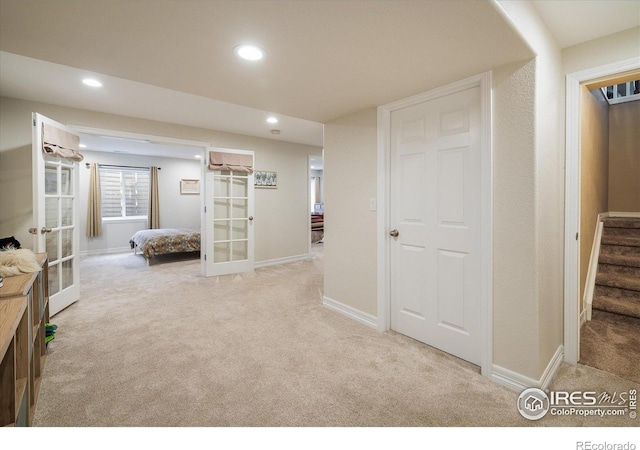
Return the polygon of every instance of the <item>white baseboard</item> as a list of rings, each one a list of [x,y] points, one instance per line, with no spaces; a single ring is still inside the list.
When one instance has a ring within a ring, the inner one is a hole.
[[[81,256],[89,256],[100,255],[120,253],[124,253],[129,252],[134,253],[130,246],[125,246],[127,247],[122,247],[106,249],[90,250],[80,251],[79,254]]]
[[[259,268],[288,263],[306,260],[311,258],[311,254],[303,254],[294,256],[279,258],[268,260],[256,262],[254,264],[254,268]]]
[[[328,308],[342,314],[367,326],[377,330],[378,322],[376,317],[340,302],[324,296],[323,299],[323,305]]]
[[[490,378],[495,382],[518,392],[531,387],[536,387],[542,389],[546,389],[549,385],[563,360],[564,350],[562,345],[560,345],[553,356],[539,380],[534,379],[493,364],[493,370]]]

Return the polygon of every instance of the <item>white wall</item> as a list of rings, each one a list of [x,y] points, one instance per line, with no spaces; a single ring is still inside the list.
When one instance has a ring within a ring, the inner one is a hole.
[[[255,196],[255,260],[259,262],[308,254],[309,224],[308,199],[308,155],[322,155],[322,148],[311,146],[166,123],[152,121],[2,97],[0,101],[0,203],[0,236],[16,235],[27,249],[33,244],[27,230],[32,226],[31,133],[31,112],[38,112],[63,124],[128,132],[210,143],[214,147],[241,149],[255,151],[255,169],[278,171],[278,189],[257,189]]]
[[[191,160],[153,157],[89,151],[82,151],[85,158],[80,165],[79,183],[80,231],[80,254],[95,254],[126,250],[130,249],[129,240],[135,232],[147,228],[147,220],[103,221],[103,236],[86,238],[86,219],[88,195],[89,172],[84,163],[92,163],[136,166],[143,167],[155,166],[160,167],[159,176],[160,224],[161,228],[200,228],[200,195],[180,195],[180,179],[200,179],[201,173],[200,161],[195,159]]]

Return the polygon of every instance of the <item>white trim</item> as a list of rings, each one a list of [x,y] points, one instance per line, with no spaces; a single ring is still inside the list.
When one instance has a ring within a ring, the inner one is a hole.
[[[575,236],[579,232],[580,192],[580,84],[587,81],[615,75],[623,72],[640,69],[640,58],[636,57],[621,61],[573,73],[566,75],[566,150],[565,173],[565,226],[564,301],[564,349],[565,361],[572,364],[577,364],[579,357],[579,270],[579,246]]]
[[[585,284],[585,289],[580,310],[580,324],[582,324],[582,317],[586,312],[586,320],[591,320],[592,312],[592,304],[599,258],[602,234],[603,230],[603,223],[602,221],[609,213],[602,213],[597,215],[597,222],[594,235]]]
[[[254,263],[254,268],[260,268],[289,263],[301,261],[311,259],[312,257],[311,253],[307,254],[292,256],[279,258],[268,260],[260,261]]]
[[[531,387],[536,387],[544,390],[547,388],[554,377],[563,360],[563,347],[561,344],[557,349],[539,380],[534,379],[494,364],[490,378],[495,382],[513,390],[519,392]]]
[[[378,319],[374,316],[332,299],[325,296],[323,299],[323,306],[344,315],[369,327],[374,329],[378,329]]]
[[[580,327],[582,327],[587,321],[587,311],[585,308],[580,314],[579,319]]]
[[[74,125],[68,127],[78,133],[115,137],[126,139],[141,140],[147,140],[153,143],[170,144],[199,147],[199,148],[212,146],[207,142],[172,138],[163,136],[151,135],[114,130],[80,126],[72,126]]]
[[[390,185],[390,147],[391,113],[396,110],[476,87],[480,87],[481,97],[481,128],[480,132],[481,148],[481,192],[482,280],[480,306],[481,312],[482,358],[481,363],[482,375],[489,377],[492,373],[493,347],[493,249],[492,144],[492,100],[491,96],[492,78],[491,71],[481,74],[417,95],[378,107],[378,151],[377,155],[378,171],[377,195],[378,199],[377,228],[377,284],[378,306],[377,329],[382,332],[390,330],[390,298],[389,239],[388,235],[390,207],[388,200]]]

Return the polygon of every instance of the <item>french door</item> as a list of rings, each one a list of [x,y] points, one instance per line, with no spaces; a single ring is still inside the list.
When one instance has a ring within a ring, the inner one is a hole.
[[[205,205],[205,245],[205,276],[213,276],[252,271],[254,263],[254,179],[253,173],[220,170],[214,171],[207,170],[205,177],[206,192]],[[250,154],[253,159],[253,152],[249,151],[224,149],[215,149],[227,153]]]
[[[73,135],[72,131],[65,126],[37,113],[33,113],[32,153],[33,169],[33,227],[29,230],[33,237],[33,250],[38,253],[47,252],[48,256],[50,314],[54,315],[79,299],[79,262],[78,258],[79,240],[79,228],[78,188],[79,184],[78,162],[64,158],[53,157],[43,152],[43,126],[46,124]]]

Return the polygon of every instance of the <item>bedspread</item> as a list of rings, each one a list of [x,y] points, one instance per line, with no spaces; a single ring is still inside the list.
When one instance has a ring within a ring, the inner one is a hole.
[[[130,240],[131,248],[137,247],[141,250],[145,257],[149,259],[154,256],[173,253],[190,252],[200,251],[201,235],[199,229],[192,229],[184,228],[182,229],[156,229],[142,230],[135,233]]]

